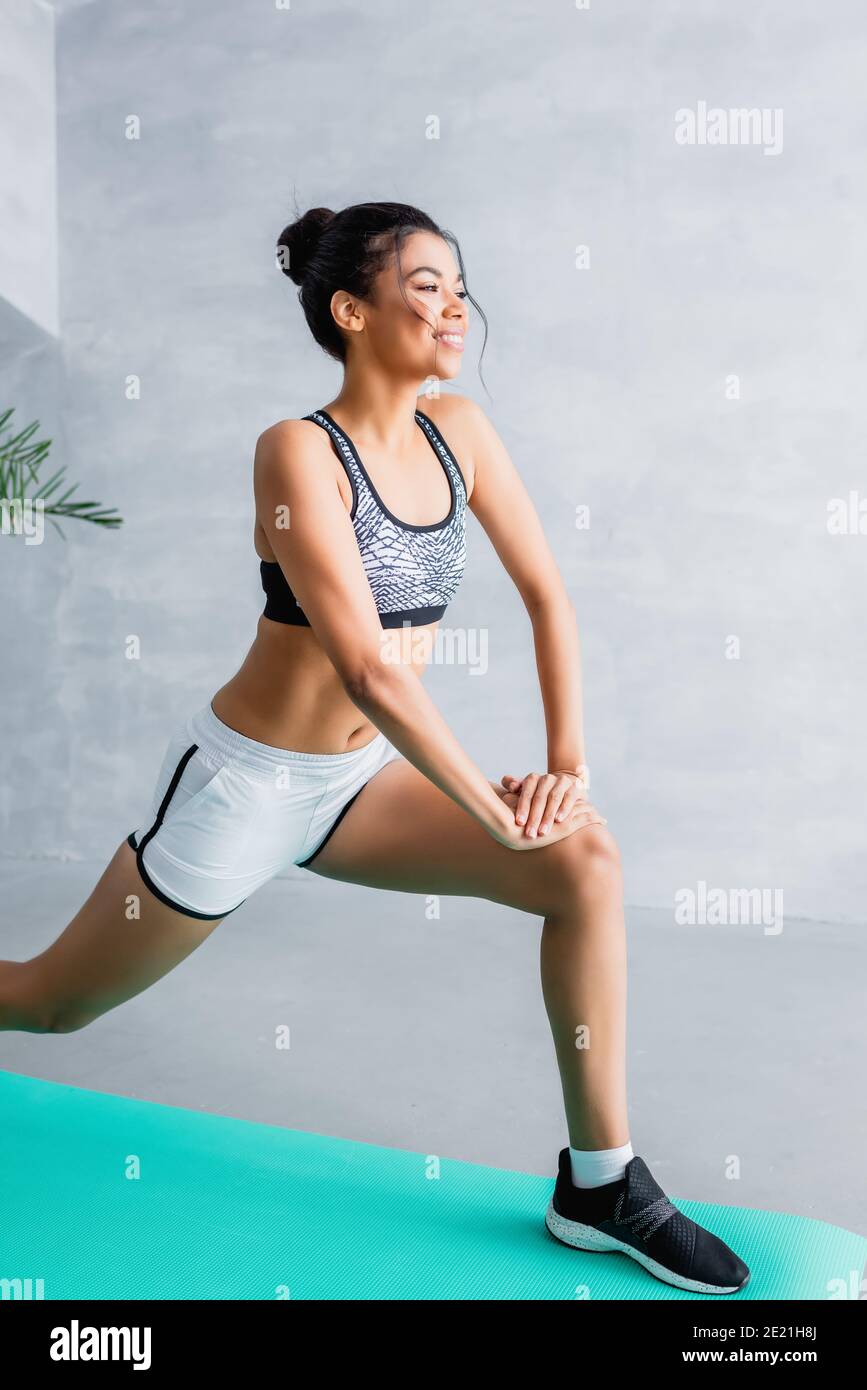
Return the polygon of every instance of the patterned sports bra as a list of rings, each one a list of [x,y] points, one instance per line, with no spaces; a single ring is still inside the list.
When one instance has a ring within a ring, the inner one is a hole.
[[[418,409],[414,417],[425,433],[448,478],[452,505],[443,521],[422,526],[403,522],[389,511],[378,494],[352,442],[323,408],[305,417],[328,431],[333,447],[348,476],[352,489],[353,502],[350,514],[362,560],[383,628],[424,625],[439,620],[459,588],[466,557],[465,524],[467,493],[462,470],[433,422]],[[264,617],[286,624],[310,626],[285,577],[278,562],[260,561],[261,580],[266,596]]]

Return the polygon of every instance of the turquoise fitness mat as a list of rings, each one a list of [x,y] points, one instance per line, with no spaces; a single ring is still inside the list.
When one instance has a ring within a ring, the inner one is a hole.
[[[658,1282],[626,1255],[573,1251],[557,1242],[543,1225],[554,1176],[536,1176],[444,1158],[438,1163],[427,1155],[175,1108],[0,1072],[0,1279],[43,1280],[44,1299],[219,1299],[458,1300],[700,1299]],[[726,1301],[767,1298],[824,1300],[856,1287],[867,1258],[867,1238],[815,1219],[673,1198],[690,1217],[716,1232],[743,1256],[753,1272],[746,1288]]]

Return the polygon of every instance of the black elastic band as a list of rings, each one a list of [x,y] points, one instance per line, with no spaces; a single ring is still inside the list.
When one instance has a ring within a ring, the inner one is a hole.
[[[417,627],[437,621],[442,618],[446,610],[446,603],[417,608],[392,612],[380,613],[380,624],[383,629],[393,629],[403,627],[404,623],[408,623],[412,627]]]

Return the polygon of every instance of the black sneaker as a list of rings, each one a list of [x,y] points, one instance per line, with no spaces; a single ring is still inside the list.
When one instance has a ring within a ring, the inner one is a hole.
[[[624,1176],[603,1186],[586,1189],[573,1186],[569,1147],[560,1152],[558,1177],[545,1218],[548,1229],[558,1240],[575,1248],[592,1251],[619,1251],[636,1260],[657,1278],[676,1287],[695,1293],[724,1294],[738,1292],[749,1281],[750,1270],[722,1240],[689,1218],[669,1201],[642,1158],[635,1155],[627,1164]]]

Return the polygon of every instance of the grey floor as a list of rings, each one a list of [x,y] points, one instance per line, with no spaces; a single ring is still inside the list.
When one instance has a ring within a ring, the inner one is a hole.
[[[41,1078],[178,1106],[550,1176],[566,1141],[558,1076],[538,978],[539,920],[496,905],[466,898],[442,898],[437,921],[423,896],[377,892],[299,871],[262,889],[167,978],[78,1033],[54,1036],[0,1032],[0,1068]],[[802,1214],[867,1234],[863,928],[792,921],[775,937],[756,927],[674,927],[668,914],[629,906],[629,1097],[633,1144],[671,1196]],[[23,959],[45,948],[86,898],[103,865],[0,860],[0,957]],[[725,1176],[734,1157],[741,1176]],[[275,1041],[288,1028],[288,1049]]]

